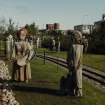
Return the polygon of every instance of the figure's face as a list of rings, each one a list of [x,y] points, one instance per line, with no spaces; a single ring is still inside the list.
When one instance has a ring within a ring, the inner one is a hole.
[[[73,42],[76,44],[80,44],[81,42],[81,38],[79,34],[75,34],[74,37]]]
[[[23,29],[20,33],[20,40],[25,40],[26,36],[26,33]]]

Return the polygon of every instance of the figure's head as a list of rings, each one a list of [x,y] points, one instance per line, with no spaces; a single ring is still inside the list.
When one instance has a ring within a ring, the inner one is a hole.
[[[82,33],[79,31],[74,31],[73,42],[73,43],[78,44],[82,44]]]
[[[71,40],[73,44],[82,44],[82,33],[79,31],[74,31],[76,30],[72,31],[71,30],[70,37],[71,35]]]
[[[27,29],[25,28],[23,28],[18,31],[18,35],[17,35],[20,40],[25,40],[27,33]]]

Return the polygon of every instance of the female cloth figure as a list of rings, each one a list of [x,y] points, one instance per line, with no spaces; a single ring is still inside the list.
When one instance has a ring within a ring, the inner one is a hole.
[[[72,90],[74,95],[77,96],[82,96],[82,59],[83,51],[82,38],[82,34],[78,31],[74,31],[70,33],[71,38],[70,42],[71,42],[69,46],[68,56],[67,60],[69,68],[70,72],[71,70],[72,80]]]
[[[8,60],[10,60],[12,55],[13,43],[13,37],[14,36],[10,35],[6,38],[6,55]]]
[[[13,67],[13,80],[19,81],[23,81],[28,82],[29,79],[31,79],[31,75],[30,60],[32,59],[34,51],[33,53],[33,47],[29,42],[25,40],[27,33],[27,32],[26,28],[21,28],[23,29],[19,30],[18,35],[17,34],[18,39],[14,44],[13,53],[12,57],[14,58]]]

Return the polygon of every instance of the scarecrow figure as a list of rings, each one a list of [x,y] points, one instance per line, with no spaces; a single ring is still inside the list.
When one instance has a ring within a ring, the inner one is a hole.
[[[82,40],[82,36],[81,32],[77,31],[71,31],[68,33],[70,36],[69,46],[67,60],[69,71],[69,73],[72,78],[72,83],[69,83],[73,86],[69,86],[73,88],[69,90],[72,90],[72,94],[76,96],[82,96],[82,63],[83,49]]]
[[[33,45],[31,45],[28,41],[24,40],[26,39],[27,31],[27,29],[25,28],[23,28],[19,30],[17,36],[18,40],[16,42],[15,40],[13,51],[12,58],[13,56],[13,80],[19,81],[21,82],[25,81],[23,82],[28,82],[31,78],[31,74],[30,61],[33,57],[34,53],[33,49]]]

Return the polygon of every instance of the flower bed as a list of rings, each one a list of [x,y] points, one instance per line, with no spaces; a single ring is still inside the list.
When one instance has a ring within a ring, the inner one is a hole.
[[[11,78],[11,77],[8,70],[8,66],[4,64],[6,63],[4,61],[0,61],[0,81],[1,79],[0,88],[0,105],[19,105],[19,104],[18,100],[17,102],[14,96],[14,94],[8,83],[6,83],[6,79],[8,82]]]

